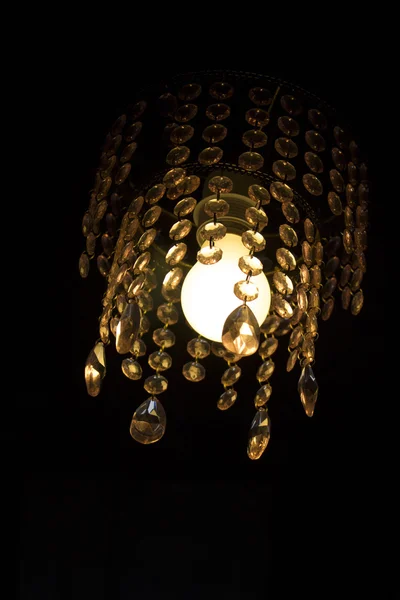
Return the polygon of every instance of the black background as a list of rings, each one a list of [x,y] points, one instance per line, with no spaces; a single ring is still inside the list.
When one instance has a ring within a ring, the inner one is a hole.
[[[113,46],[100,52],[88,43],[77,49],[72,42],[56,52],[55,68],[45,69],[52,77],[41,102],[47,125],[47,191],[42,201],[50,218],[43,251],[46,265],[35,280],[49,291],[40,297],[39,323],[32,352],[39,376],[28,397],[21,398],[23,454],[21,505],[20,580],[21,598],[203,598],[208,594],[222,598],[251,598],[254,590],[259,597],[287,598],[292,584],[301,594],[315,592],[318,598],[329,597],[334,587],[342,598],[358,593],[369,561],[373,524],[367,524],[375,457],[373,415],[383,361],[383,257],[382,210],[376,201],[371,208],[371,227],[364,289],[366,304],[358,318],[344,313],[322,326],[315,371],[321,388],[314,419],[305,418],[297,393],[298,370],[276,382],[270,406],[273,433],[269,447],[260,461],[249,461],[246,455],[247,432],[253,413],[254,380],[240,382],[240,401],[226,414],[216,410],[221,366],[207,358],[211,377],[193,392],[194,385],[173,377],[164,402],[168,420],[167,432],[159,444],[145,448],[131,440],[128,429],[133,410],[144,399],[142,386],[123,380],[118,360],[111,360],[101,396],[94,399],[86,395],[83,377],[84,361],[95,339],[100,297],[98,279],[80,281],[76,263],[84,245],[80,227],[104,135],[134,90],[143,83],[168,78],[169,74],[213,67],[264,72],[300,84],[342,110],[353,123],[369,159],[374,196],[377,188],[375,98],[371,91],[373,64],[344,48],[319,54],[304,46],[302,52],[266,52],[264,45],[194,57],[170,48],[156,51],[156,61],[144,56],[147,40],[144,35],[140,53],[133,39],[131,55]]]

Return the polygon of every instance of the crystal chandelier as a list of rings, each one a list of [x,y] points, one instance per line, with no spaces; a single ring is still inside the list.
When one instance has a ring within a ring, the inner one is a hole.
[[[238,399],[234,385],[245,371],[249,355],[259,354],[253,393],[256,412],[250,425],[247,452],[251,459],[259,459],[269,443],[271,429],[268,407],[273,380],[299,367],[298,393],[306,415],[312,417],[319,392],[314,370],[319,324],[346,309],[358,316],[364,301],[361,285],[366,269],[366,257],[369,190],[366,165],[350,129],[330,105],[297,86],[270,77],[240,72],[209,71],[173,77],[168,87],[153,86],[141,91],[124,113],[117,118],[106,136],[82,228],[87,245],[79,260],[80,276],[87,279],[92,262],[105,280],[98,339],[88,357],[85,368],[86,389],[91,396],[98,396],[106,370],[106,347],[112,343],[121,357],[122,374],[133,381],[142,379],[142,362],[146,360],[155,373],[144,379],[142,402],[135,410],[130,427],[131,438],[146,445],[157,441],[164,435],[167,420],[159,395],[168,395],[168,378],[175,341],[174,325],[181,319],[194,333],[187,346],[188,358],[173,357],[180,372],[171,374],[197,384],[206,377],[205,359],[211,352],[222,360],[222,391],[216,406],[227,411]],[[273,357],[279,343],[288,348],[287,364],[275,365]]]

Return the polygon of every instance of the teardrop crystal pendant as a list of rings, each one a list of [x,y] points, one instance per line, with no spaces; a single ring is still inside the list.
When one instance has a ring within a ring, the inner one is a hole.
[[[270,437],[270,421],[267,409],[260,409],[256,414],[252,422],[249,432],[249,436],[247,452],[250,459],[255,460],[259,459],[267,447]]]
[[[130,427],[130,434],[135,440],[143,444],[149,444],[159,441],[164,434],[166,426],[166,417],[164,409],[158,398],[151,397],[141,404],[134,413]]]
[[[303,406],[307,416],[312,417],[315,409],[315,404],[317,400],[319,387],[317,383],[312,369],[310,365],[306,365],[303,369],[298,383],[298,389]]]
[[[87,359],[85,367],[85,380],[88,394],[93,397],[96,397],[100,392],[101,382],[106,373],[105,352],[104,346],[102,342],[98,342],[91,351]]]
[[[230,313],[225,322],[222,333],[222,344],[227,350],[241,356],[249,356],[257,351],[259,344],[260,329],[255,315],[247,305],[243,304]]]

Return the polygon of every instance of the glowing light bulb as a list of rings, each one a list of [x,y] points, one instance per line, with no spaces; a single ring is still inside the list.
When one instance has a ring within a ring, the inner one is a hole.
[[[194,265],[187,275],[182,287],[181,298],[181,305],[186,318],[192,328],[207,339],[220,342],[224,324],[227,318],[234,309],[243,304],[241,300],[235,296],[233,291],[235,283],[247,277],[239,268],[238,263],[240,257],[248,253],[242,243],[240,235],[228,234],[215,244],[223,250],[223,257],[219,262],[213,265],[204,265],[198,262]],[[270,289],[266,276],[262,273],[250,279],[258,287],[259,293],[258,298],[247,303],[260,325],[264,322],[269,310],[271,298]],[[210,243],[206,241],[203,247]]]

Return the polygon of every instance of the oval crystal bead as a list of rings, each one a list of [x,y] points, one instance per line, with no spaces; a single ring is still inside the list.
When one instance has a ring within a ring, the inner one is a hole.
[[[212,239],[217,241],[225,237],[227,230],[226,226],[219,222],[215,223],[211,222],[205,224],[201,231],[201,236],[203,240],[210,240]]]
[[[257,409],[258,408],[264,406],[268,401],[272,393],[272,388],[270,384],[269,383],[264,385],[257,391],[257,392],[254,399],[254,403]]]
[[[306,152],[304,156],[305,163],[312,172],[318,174],[318,173],[322,173],[324,169],[324,166],[322,161],[320,157],[316,154],[312,152]]]
[[[291,223],[295,223],[299,222],[300,218],[300,216],[299,212],[297,208],[293,203],[289,202],[286,202],[282,204],[282,211],[287,221]]]
[[[143,226],[147,228],[147,227],[151,227],[159,218],[161,214],[162,210],[160,206],[157,205],[152,207],[144,214],[142,221]]]
[[[298,135],[300,131],[300,128],[296,120],[290,117],[286,116],[280,116],[277,123],[280,130],[287,136],[294,137]]]
[[[349,308],[351,300],[351,292],[350,287],[347,286],[342,290],[341,301],[343,309],[347,310]]]
[[[361,284],[363,277],[363,273],[362,269],[358,268],[354,271],[351,281],[350,286],[353,292],[357,291],[359,288]]]
[[[360,288],[360,290],[356,292],[352,299],[351,304],[351,313],[355,316],[359,314],[362,308],[364,303],[364,299],[362,290]]]
[[[273,171],[276,176],[285,181],[289,181],[295,179],[296,175],[296,170],[294,166],[290,162],[283,160],[278,160],[273,163],[272,168]]]
[[[185,124],[187,125],[181,125],[176,127],[171,131],[170,138],[171,142],[178,145],[183,144],[188,141],[193,137],[194,132],[194,128],[192,126]]]
[[[242,242],[245,247],[249,249],[254,249],[255,252],[262,251],[265,247],[266,243],[264,238],[262,234],[254,231],[249,230],[242,233]]]
[[[213,124],[206,127],[203,131],[202,136],[203,140],[204,140],[210,144],[214,144],[224,140],[228,132],[227,128],[220,124]]]
[[[241,375],[241,368],[237,365],[232,365],[224,372],[221,378],[221,383],[225,386],[230,386],[237,382]]]
[[[206,357],[210,354],[211,349],[210,345],[208,341],[202,338],[198,337],[193,339],[188,342],[187,346],[187,350],[190,355],[194,358],[198,359],[202,359]]]
[[[322,298],[326,299],[330,297],[334,292],[337,286],[337,281],[336,277],[330,277],[325,284],[322,289]]]
[[[251,171],[259,170],[263,167],[264,161],[263,157],[259,153],[250,151],[243,153],[239,156],[238,162],[239,166],[244,169]]]
[[[196,206],[197,202],[193,197],[186,197],[178,202],[175,206],[174,209],[174,214],[178,217],[186,216],[192,212]]]
[[[218,163],[222,159],[223,155],[223,150],[216,146],[211,146],[204,149],[199,153],[198,158],[198,162],[203,165],[210,165]]]
[[[293,158],[297,156],[298,152],[298,148],[295,142],[289,138],[280,137],[275,140],[274,145],[275,150],[282,156],[286,158]]]
[[[270,119],[268,112],[262,109],[257,108],[253,108],[246,111],[245,118],[248,123],[253,126],[264,126],[268,124]]]
[[[251,184],[248,189],[248,194],[251,199],[255,202],[260,205],[267,205],[270,201],[270,194],[266,188],[257,184]]]
[[[177,221],[170,229],[169,233],[169,237],[173,240],[177,241],[182,239],[187,236],[190,232],[192,228],[192,222],[187,219],[180,220],[182,221]]]
[[[121,366],[122,371],[124,375],[128,378],[132,380],[139,380],[142,376],[142,369],[140,364],[135,360],[131,358],[127,358],[122,361]]]
[[[227,193],[231,192],[233,188],[233,184],[232,180],[228,177],[224,176],[214,176],[208,181],[208,186],[211,192],[215,193],[219,192],[223,193]]]
[[[335,300],[335,299],[331,297],[324,303],[322,308],[321,315],[321,319],[325,321],[329,319],[331,316],[334,308]]]
[[[303,327],[302,325],[298,325],[292,332],[289,339],[289,347],[291,348],[295,348],[299,345],[303,338]]]
[[[165,257],[165,261],[168,265],[173,266],[177,265],[181,261],[182,261],[186,254],[187,250],[187,245],[184,243],[178,243],[170,248]]]
[[[289,355],[286,366],[286,371],[288,372],[292,371],[297,361],[300,352],[300,348],[295,348],[291,353],[290,351]]]
[[[323,192],[323,188],[321,183],[319,179],[315,175],[311,174],[305,174],[302,179],[305,189],[311,194],[315,196],[320,196]]]
[[[218,409],[222,410],[226,410],[230,408],[235,402],[237,398],[237,392],[232,388],[228,388],[230,389],[227,389],[221,394],[217,404]]]
[[[343,209],[340,197],[334,192],[333,193],[332,191],[328,193],[328,204],[330,209],[332,213],[336,216],[340,215],[342,213]]]
[[[310,148],[316,152],[323,152],[326,146],[325,141],[321,134],[312,130],[306,131],[305,138],[306,142]]]
[[[103,277],[107,277],[108,274],[110,270],[110,264],[107,258],[107,257],[102,254],[97,257],[97,266],[100,273]]]
[[[148,204],[152,205],[157,203],[164,195],[166,190],[166,188],[165,184],[156,184],[148,190],[145,196],[145,200]]]
[[[219,121],[223,120],[229,117],[230,113],[230,108],[227,104],[219,103],[209,105],[206,110],[206,115],[210,120]]]
[[[268,218],[266,214],[262,209],[258,209],[254,207],[248,207],[245,212],[245,218],[248,223],[253,226],[257,226],[257,230],[260,231],[268,224]]]
[[[279,182],[273,182],[270,186],[270,192],[274,199],[282,203],[289,202],[293,199],[294,194],[292,189],[287,184]]]
[[[289,271],[296,269],[296,260],[294,256],[290,251],[285,248],[279,248],[276,252],[276,258],[279,264],[284,270]]]
[[[282,321],[282,319],[276,315],[269,315],[262,324],[260,328],[260,331],[265,334],[265,335],[274,333],[279,327]]]
[[[133,271],[135,275],[136,275],[142,272],[148,265],[151,259],[151,253],[147,251],[139,255],[139,256],[135,261],[133,265]]]
[[[183,367],[182,372],[185,378],[189,381],[194,382],[198,382],[202,381],[205,377],[206,372],[204,366],[199,363],[195,361],[186,363]]]
[[[153,341],[159,346],[163,348],[167,348],[172,347],[175,343],[175,335],[172,331],[167,328],[159,328],[153,331]]]
[[[245,301],[249,301],[255,300],[258,296],[259,292],[258,288],[255,284],[250,281],[243,280],[238,282],[234,286],[234,292],[235,296],[241,300]]]
[[[275,271],[273,275],[273,281],[274,285],[278,292],[284,295],[293,293],[293,284],[290,278],[285,274],[279,271]]]
[[[157,312],[157,316],[160,321],[166,325],[172,325],[177,323],[179,319],[179,314],[175,306],[168,304],[163,304],[158,307]]]
[[[172,357],[166,352],[160,350],[152,353],[149,357],[148,360],[150,367],[157,371],[163,371],[169,369],[172,365]]]
[[[178,108],[176,112],[175,113],[175,117],[176,121],[185,123],[189,121],[195,117],[198,111],[198,107],[194,104],[185,104]]]
[[[144,385],[144,389],[149,393],[153,395],[157,395],[163,392],[165,392],[168,387],[168,383],[167,379],[163,376],[158,374],[154,374],[145,379]]]
[[[317,308],[320,306],[320,302],[319,291],[317,287],[312,287],[309,292],[308,300],[309,308]]]
[[[274,362],[270,359],[262,363],[257,371],[256,377],[259,383],[261,383],[268,380],[274,372],[275,366]]]
[[[238,265],[241,271],[247,275],[247,274],[251,273],[252,276],[256,276],[263,272],[263,266],[261,262],[258,258],[254,256],[247,255],[243,256],[239,259]]]
[[[212,217],[215,215],[219,218],[224,216],[229,213],[229,204],[225,200],[221,199],[212,199],[207,201],[204,207],[204,212],[208,215]]]
[[[298,242],[297,234],[296,233],[293,228],[286,224],[284,224],[279,226],[279,235],[284,244],[290,247],[296,246]]]
[[[79,271],[80,275],[82,278],[86,278],[88,276],[90,267],[90,263],[88,255],[84,252],[85,253],[82,253],[79,259]]]
[[[243,143],[247,146],[251,148],[257,148],[262,147],[266,145],[268,140],[267,135],[263,131],[254,129],[248,131],[243,134],[242,139]]]
[[[277,349],[278,345],[278,341],[275,337],[271,336],[272,337],[267,337],[261,344],[258,351],[260,356],[264,360],[269,357],[273,355]]]
[[[307,266],[303,263],[300,267],[299,270],[300,276],[300,280],[302,284],[308,287],[310,283],[310,272]]]
[[[168,289],[174,289],[178,287],[183,278],[183,272],[181,268],[177,267],[176,267],[172,269],[165,275],[163,282],[163,286]]]
[[[115,177],[115,184],[117,185],[121,185],[127,178],[131,170],[131,164],[127,163],[122,166],[119,170]]]
[[[177,146],[171,150],[167,155],[166,160],[167,164],[172,166],[179,165],[185,162],[189,158],[190,152],[189,148],[185,146]]]
[[[337,169],[331,169],[329,173],[330,179],[333,187],[336,192],[343,192],[345,188],[345,184],[342,176]]]
[[[281,295],[277,293],[272,296],[271,302],[271,306],[279,316],[285,319],[290,318],[293,314],[293,310],[291,306]]]
[[[328,278],[332,276],[336,272],[340,265],[340,261],[339,257],[335,256],[333,256],[326,263],[324,272],[326,277]]]
[[[206,246],[197,252],[197,259],[201,264],[210,265],[215,264],[221,260],[223,253],[221,249],[217,247],[213,246],[213,247]]]

